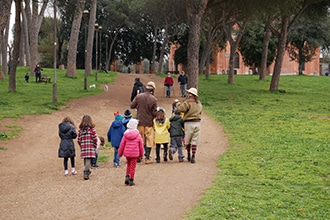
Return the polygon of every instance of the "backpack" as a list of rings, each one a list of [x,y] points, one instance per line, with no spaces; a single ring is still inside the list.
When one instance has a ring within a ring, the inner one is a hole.
[[[144,85],[142,85],[138,87],[138,94],[143,93],[147,90],[146,89]]]

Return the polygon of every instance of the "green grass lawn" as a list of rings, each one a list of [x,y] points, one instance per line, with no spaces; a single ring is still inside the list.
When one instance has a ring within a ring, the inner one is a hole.
[[[50,113],[65,105],[66,102],[72,99],[84,97],[101,93],[103,90],[98,85],[112,83],[116,78],[116,73],[110,71],[108,74],[102,73],[98,73],[98,80],[95,82],[95,71],[87,77],[87,85],[96,84],[96,88],[84,90],[84,70],[77,70],[77,77],[71,78],[65,76],[67,70],[57,70],[56,73],[57,97],[58,104],[52,103],[53,99],[53,89],[54,73],[53,69],[43,68],[42,74],[45,74],[51,78],[51,83],[35,83],[35,76],[30,76],[29,84],[25,82],[24,77],[25,73],[29,72],[28,67],[18,67],[16,75],[16,92],[9,92],[8,75],[5,76],[5,80],[0,82],[0,105],[1,109],[0,114],[0,120],[3,118],[15,118],[25,114],[41,114]]]
[[[228,85],[226,75],[212,75],[208,81],[202,75],[199,80],[199,94],[205,111],[223,127],[230,142],[230,146],[227,152],[219,157],[217,165],[219,169],[212,187],[206,191],[199,205],[193,208],[184,218],[191,219],[328,219],[330,215],[330,146],[329,142],[330,124],[330,111],[329,94],[330,77],[296,76],[281,76],[279,87],[281,92],[269,92],[270,76],[264,81],[259,81],[257,76],[235,76],[235,84]],[[49,113],[58,109],[71,99],[93,95],[102,92],[97,85],[114,82],[116,73],[99,74],[99,80],[95,83],[94,73],[88,77],[88,85],[96,83],[96,89],[83,90],[83,70],[78,70],[76,78],[65,78],[65,71],[57,71],[58,104],[52,104],[52,84],[35,84],[33,76],[28,84],[24,82],[24,75],[28,68],[19,68],[17,75],[17,93],[8,93],[8,79],[0,82],[0,119],[8,117],[14,118],[26,114],[42,114]],[[103,161],[112,155],[111,148],[105,148]],[[44,69],[43,73],[53,78],[53,69]],[[12,137],[16,134],[11,134],[0,131],[0,136]],[[204,146],[205,148],[218,146]]]
[[[330,147],[329,141],[330,127],[330,112],[329,93],[330,77],[294,76],[282,76],[279,85],[281,92],[269,93],[270,77],[265,81],[259,81],[257,76],[235,76],[235,84],[231,85],[227,84],[227,76],[214,76],[207,80],[200,78],[199,85],[199,92],[205,111],[213,117],[224,129],[229,139],[230,145],[229,150],[219,158],[217,164],[220,169],[214,181],[214,186],[207,190],[199,205],[188,214],[184,219],[328,219],[330,215]]]

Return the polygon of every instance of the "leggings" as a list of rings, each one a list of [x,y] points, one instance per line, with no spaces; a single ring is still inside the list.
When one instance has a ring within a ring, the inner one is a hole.
[[[68,161],[69,157],[64,157],[64,170],[68,170]],[[71,165],[72,168],[76,167],[75,166],[75,158],[74,157],[70,157]]]
[[[90,170],[90,167],[92,158],[84,158],[84,165],[85,171],[88,170]]]
[[[126,175],[130,175],[130,179],[134,179],[136,166],[137,162],[137,159],[139,158],[136,158],[126,157],[127,162]]]

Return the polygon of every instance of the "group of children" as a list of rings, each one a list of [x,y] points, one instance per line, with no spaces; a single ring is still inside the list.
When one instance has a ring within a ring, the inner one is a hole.
[[[99,150],[105,143],[105,139],[97,134],[95,130],[95,125],[89,115],[84,115],[79,126],[79,131],[76,133],[76,127],[73,121],[70,117],[65,117],[59,125],[59,136],[61,139],[58,154],[59,158],[64,158],[64,176],[69,175],[68,164],[68,159],[70,158],[72,167],[71,174],[76,176],[75,161],[75,151],[73,139],[77,139],[81,151],[80,156],[84,161],[84,168],[83,179],[88,180],[91,173],[91,168],[98,168],[97,162]],[[120,157],[125,156],[127,163],[125,180],[125,184],[131,186],[135,185],[134,180],[136,165],[144,155],[144,146],[142,138],[137,129],[138,121],[132,117],[131,111],[127,109],[123,115],[118,112],[114,112],[114,120],[111,124],[107,133],[108,140],[114,149],[114,157],[113,159],[114,167],[120,167]],[[156,117],[154,121],[156,152],[156,162],[160,163],[160,153],[162,146],[164,151],[163,156],[164,161],[167,161],[167,157],[173,161],[173,156],[178,150],[178,158],[179,162],[183,162],[184,155],[182,151],[184,132],[184,124],[179,111],[175,109],[172,110],[173,116],[168,119],[163,108],[158,108]],[[170,147],[168,148],[170,140]]]

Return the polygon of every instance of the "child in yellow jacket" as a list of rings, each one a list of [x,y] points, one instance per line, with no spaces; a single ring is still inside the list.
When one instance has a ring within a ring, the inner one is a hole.
[[[156,145],[156,162],[160,164],[160,153],[161,145],[163,145],[164,155],[163,153],[164,161],[167,162],[167,156],[168,146],[170,138],[169,133],[170,123],[168,118],[166,118],[165,114],[165,110],[162,108],[158,108],[157,112],[156,117],[153,121],[153,124],[155,132],[155,140],[154,138]]]

